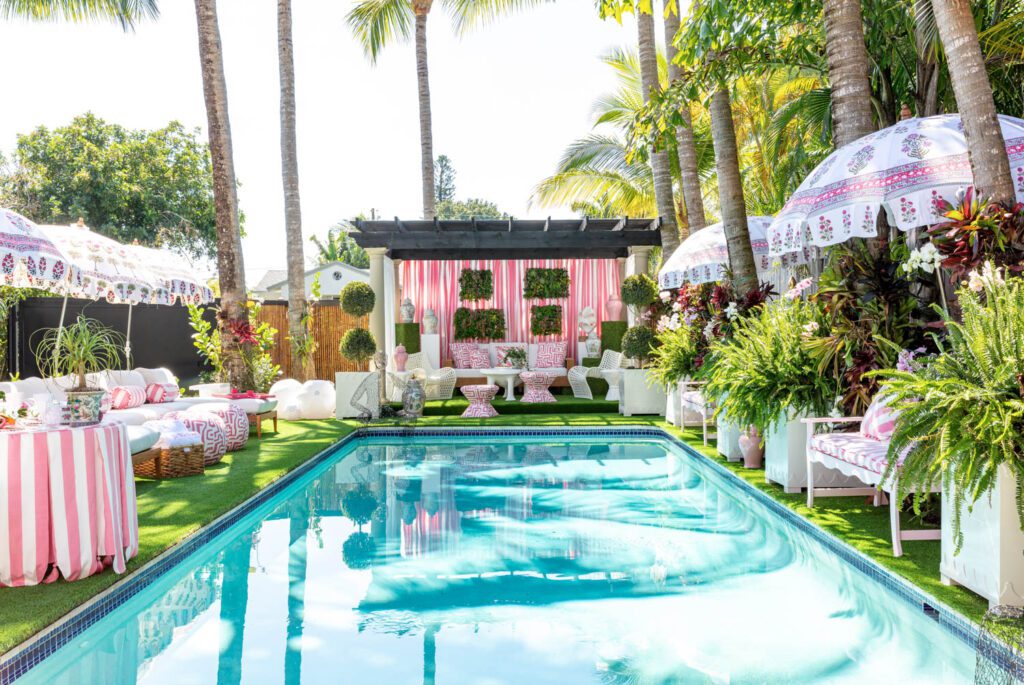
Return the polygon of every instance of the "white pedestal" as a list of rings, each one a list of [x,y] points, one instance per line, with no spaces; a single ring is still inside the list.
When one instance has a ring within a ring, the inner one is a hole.
[[[336,372],[335,386],[336,396],[335,414],[338,419],[359,417],[360,412],[353,407],[350,401],[359,385],[371,372]]]
[[[648,386],[648,369],[622,369],[620,385],[619,413],[628,417],[635,414],[644,415],[664,415],[665,409],[665,391],[662,385],[652,381]]]
[[[737,425],[720,416],[716,421],[717,439],[717,452],[725,457],[727,461],[733,462],[742,460],[743,456],[739,446],[739,440],[741,432]]]
[[[421,334],[420,338],[421,346],[421,352],[423,352],[433,369],[441,369],[440,340],[440,334]]]
[[[941,552],[940,571],[942,582],[946,584],[959,584],[986,598],[991,606],[1002,605],[1024,606],[1024,533],[1020,529],[1015,497],[1016,479],[1007,467],[1001,466],[992,494],[982,496],[973,506],[973,511],[963,510],[961,518],[963,545],[959,554],[954,554],[956,546],[953,534],[953,501],[943,493],[942,498]]]

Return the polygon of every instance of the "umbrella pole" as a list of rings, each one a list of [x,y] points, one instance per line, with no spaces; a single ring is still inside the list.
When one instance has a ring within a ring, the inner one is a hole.
[[[125,358],[126,368],[131,368],[131,344],[130,340],[133,308],[133,304],[129,303],[128,317],[126,337],[125,348]]]
[[[56,376],[57,374],[59,360],[61,339],[65,320],[68,297],[67,293],[65,293],[62,306],[58,330],[56,343],[54,347],[53,362],[53,375]]]

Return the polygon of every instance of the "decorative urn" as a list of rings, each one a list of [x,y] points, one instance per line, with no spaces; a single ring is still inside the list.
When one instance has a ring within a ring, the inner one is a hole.
[[[423,333],[429,335],[437,334],[438,319],[433,309],[427,308],[422,320],[423,328]]]
[[[410,298],[405,298],[400,308],[401,323],[412,323],[415,315],[415,308]]]

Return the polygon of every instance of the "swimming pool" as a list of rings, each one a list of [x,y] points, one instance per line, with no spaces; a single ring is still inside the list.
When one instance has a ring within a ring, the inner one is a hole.
[[[544,434],[375,436],[350,441],[87,628],[16,682],[21,683],[325,683],[652,683],[970,683],[974,668],[974,650],[894,588],[855,568],[831,546],[712,464],[653,434]]]

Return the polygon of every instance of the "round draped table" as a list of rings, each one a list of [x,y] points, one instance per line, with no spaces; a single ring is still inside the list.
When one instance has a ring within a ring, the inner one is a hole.
[[[138,525],[133,467],[126,429],[121,423],[75,428],[66,427],[0,431],[0,586],[22,586],[54,581],[59,577],[72,581],[95,574],[110,566],[118,573],[126,571],[126,561],[138,553]]]

